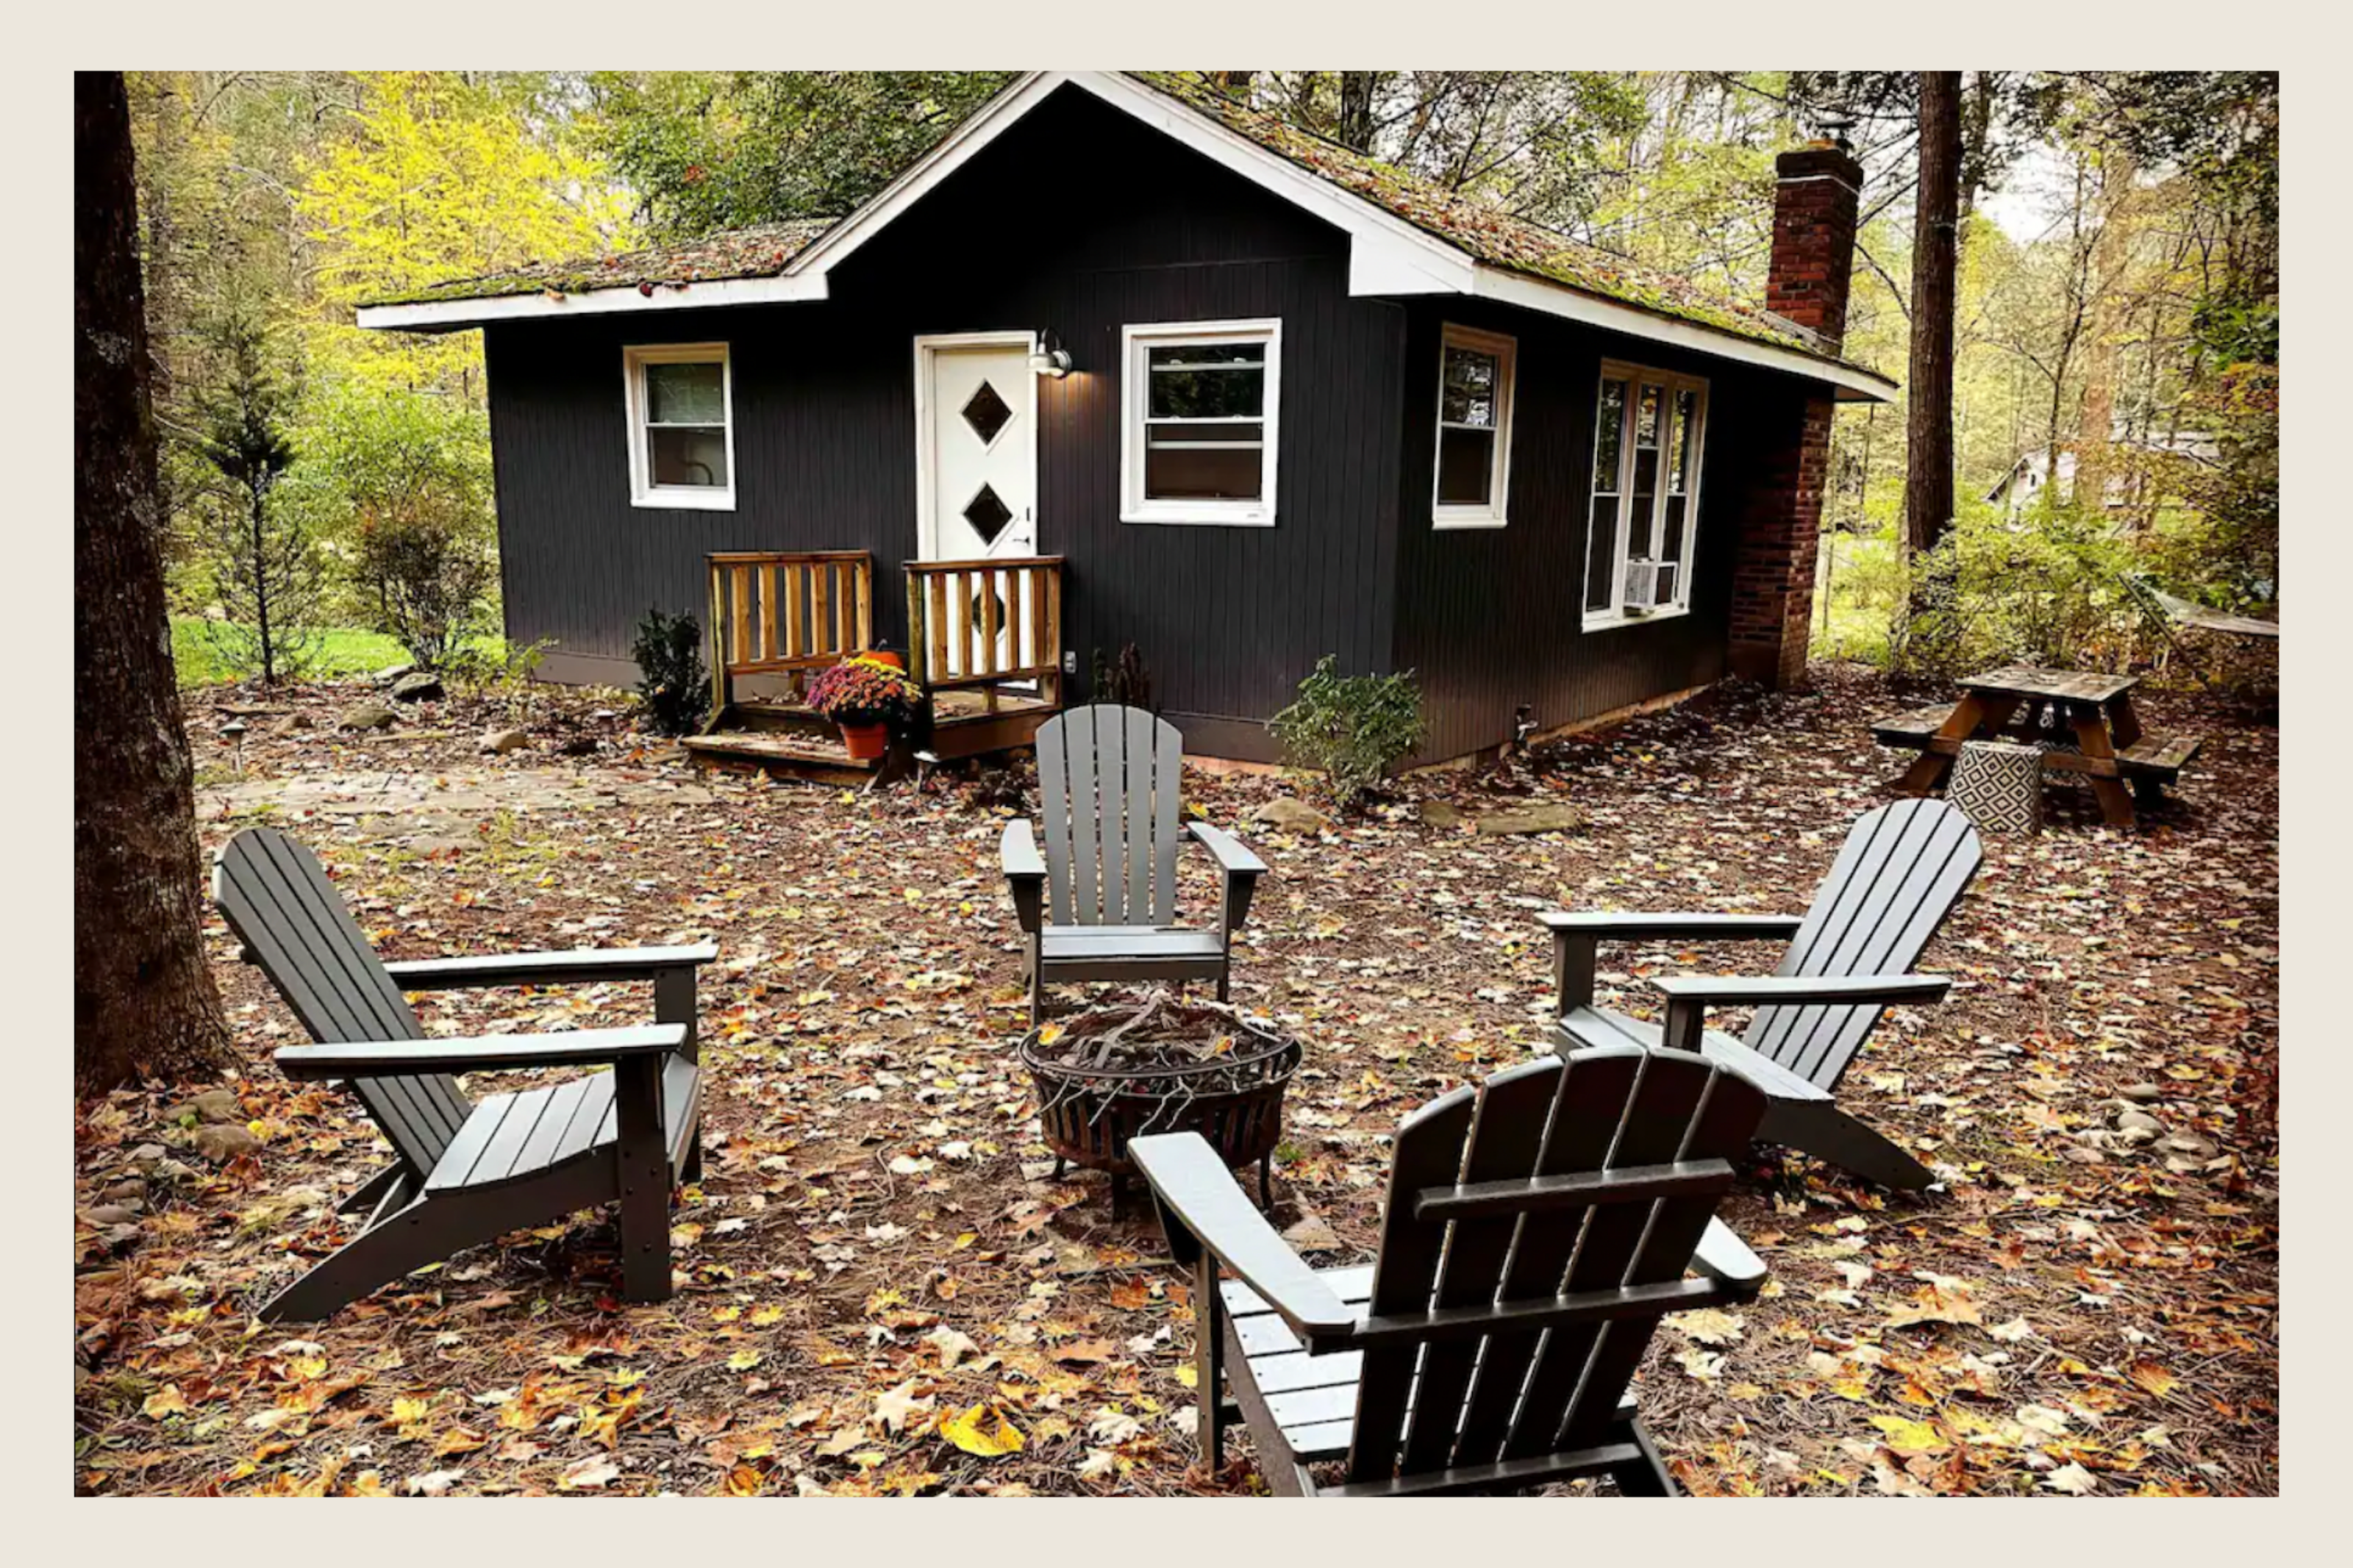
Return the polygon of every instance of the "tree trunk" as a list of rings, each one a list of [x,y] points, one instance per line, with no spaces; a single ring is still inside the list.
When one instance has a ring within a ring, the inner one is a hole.
[[[1919,170],[1913,269],[1909,374],[1905,391],[1907,412],[1907,466],[1905,542],[1907,552],[1915,555],[1932,550],[1950,528],[1954,509],[1953,409],[1956,244],[1960,153],[1959,72],[1922,72],[1918,88]]]
[[[1339,109],[1335,138],[1344,145],[1368,155],[1372,152],[1375,131],[1375,91],[1380,73],[1368,71],[1343,71],[1339,73]]]
[[[214,982],[202,946],[203,886],[194,819],[193,771],[177,692],[165,607],[149,359],[137,251],[134,173],[127,104],[121,72],[77,72],[75,92],[76,647],[75,1055],[77,1092],[92,1095],[143,1078],[185,1079],[216,1072],[232,1055]]]
[[[2131,159],[2118,148],[2107,148],[2102,153],[2100,226],[2092,243],[2087,282],[2091,300],[2085,342],[2085,379],[2076,441],[2077,461],[2074,493],[2088,516],[2103,515],[2113,463],[2112,444],[2117,363],[2130,304],[2125,289],[2130,253],[2129,197],[2135,173]]]

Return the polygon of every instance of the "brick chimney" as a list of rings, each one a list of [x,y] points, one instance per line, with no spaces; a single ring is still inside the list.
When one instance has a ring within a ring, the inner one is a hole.
[[[1836,145],[1819,143],[1781,153],[1776,161],[1777,184],[1772,247],[1767,286],[1766,309],[1820,336],[1833,351],[1842,339],[1848,304],[1862,175],[1861,167],[1850,153]]]
[[[1809,651],[1819,531],[1827,480],[1833,399],[1826,388],[1793,395],[1779,406],[1757,410],[1758,443],[1740,512],[1728,654],[1732,673],[1780,690],[1802,687]],[[1779,154],[1767,309],[1816,336],[1818,349],[1835,353],[1841,344],[1846,320],[1862,171],[1851,154],[1839,146],[1820,142]]]

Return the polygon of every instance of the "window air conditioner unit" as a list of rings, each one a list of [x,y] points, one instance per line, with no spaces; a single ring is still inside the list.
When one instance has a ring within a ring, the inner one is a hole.
[[[1679,563],[1630,560],[1627,563],[1622,603],[1625,613],[1630,616],[1646,616],[1662,607],[1671,607],[1674,602]]]

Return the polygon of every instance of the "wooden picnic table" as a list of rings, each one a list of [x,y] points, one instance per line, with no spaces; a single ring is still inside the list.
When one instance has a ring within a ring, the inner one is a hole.
[[[1873,735],[1883,744],[1918,749],[1922,753],[1898,782],[1907,794],[1926,794],[1941,784],[1965,741],[2006,737],[2044,743],[2044,768],[2084,774],[2089,779],[2107,824],[2130,826],[2136,819],[2135,796],[2144,805],[2156,805],[2163,784],[2173,781],[2200,744],[2200,737],[2145,731],[2130,700],[2138,677],[2050,669],[2015,664],[1969,676],[1959,681],[1964,694],[1948,709],[1930,706],[1874,723]],[[2073,749],[2052,746],[2060,736],[2073,742]]]

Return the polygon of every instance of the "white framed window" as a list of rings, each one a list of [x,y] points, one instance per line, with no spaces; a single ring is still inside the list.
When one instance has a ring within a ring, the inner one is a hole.
[[[1681,614],[1688,611],[1699,516],[1699,491],[1709,384],[1703,378],[1605,361],[1599,377],[1582,621],[1588,628]]]
[[[734,475],[732,421],[732,370],[726,343],[635,345],[624,349],[625,392],[628,415],[633,505],[640,507],[733,510]]]
[[[1433,488],[1433,526],[1438,529],[1498,528],[1505,526],[1516,342],[1513,338],[1446,324],[1441,332]]]
[[[1279,421],[1281,322],[1276,319],[1125,326],[1124,330],[1122,472],[1122,520],[1128,522],[1263,526],[1274,523]]]

